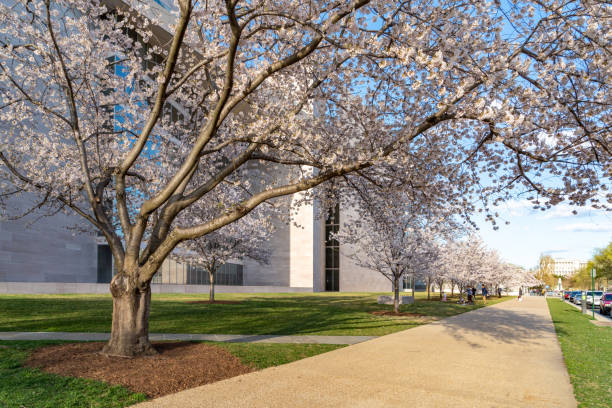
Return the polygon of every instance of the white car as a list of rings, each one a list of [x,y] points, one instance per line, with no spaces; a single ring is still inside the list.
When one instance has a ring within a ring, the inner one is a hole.
[[[594,304],[595,306],[599,306],[600,305],[601,297],[602,297],[604,292],[602,291],[588,291],[586,294],[586,302],[587,306],[590,306]]]

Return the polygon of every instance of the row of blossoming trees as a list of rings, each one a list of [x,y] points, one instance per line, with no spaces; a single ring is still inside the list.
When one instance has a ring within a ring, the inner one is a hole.
[[[154,353],[148,335],[151,279],[168,256],[190,241],[206,237],[250,214],[256,217],[277,197],[304,192],[298,203],[325,202],[329,190],[338,196],[360,178],[379,184],[394,179],[425,200],[447,204],[468,215],[479,205],[494,223],[494,205],[519,193],[544,209],[563,201],[576,205],[608,206],[596,194],[610,183],[610,37],[612,20],[609,4],[600,1],[516,0],[500,1],[284,0],[177,0],[174,9],[164,11],[152,0],[1,0],[0,13],[0,208],[10,214],[11,199],[36,199],[31,210],[74,212],[103,236],[109,244],[117,271],[109,287],[114,299],[111,336],[104,353],[127,356]]]
[[[356,191],[355,206],[337,235],[338,240],[347,245],[344,254],[360,266],[379,273],[389,279],[394,290],[394,311],[399,313],[399,290],[404,278],[420,279],[426,282],[428,294],[432,286],[437,285],[441,296],[444,288],[450,288],[452,294],[456,288],[461,296],[467,287],[482,284],[492,289],[526,286],[538,284],[532,274],[523,268],[504,262],[495,251],[487,248],[477,235],[461,223],[455,208],[440,202],[435,205],[414,192],[407,192],[405,188],[393,191],[388,190],[376,191],[376,187],[352,184]]]

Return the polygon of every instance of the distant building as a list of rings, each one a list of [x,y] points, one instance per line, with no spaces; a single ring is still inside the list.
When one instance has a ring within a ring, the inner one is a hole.
[[[586,262],[574,259],[553,259],[554,262],[553,267],[553,274],[559,276],[563,277],[567,277],[571,276],[581,268],[585,267],[588,263]]]

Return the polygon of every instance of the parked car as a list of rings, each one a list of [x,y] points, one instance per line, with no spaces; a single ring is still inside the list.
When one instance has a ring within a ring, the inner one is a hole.
[[[581,291],[572,291],[570,294],[569,301],[574,304],[577,296],[581,295]]]
[[[612,305],[612,293],[604,293],[602,297],[599,305],[599,309],[600,313],[604,315],[606,314],[611,315]]]
[[[577,305],[581,305],[582,303],[582,296],[584,292],[582,291],[577,291],[574,296],[574,298],[573,303]]]
[[[563,299],[565,300],[569,300],[570,296],[572,291],[564,291],[563,295]]]
[[[586,295],[586,300],[587,306],[591,306],[594,304],[595,306],[599,306],[601,297],[602,297],[603,293],[603,291],[588,291]]]

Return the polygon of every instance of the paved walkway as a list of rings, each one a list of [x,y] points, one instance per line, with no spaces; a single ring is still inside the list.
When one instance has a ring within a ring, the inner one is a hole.
[[[241,342],[254,343],[299,343],[322,344],[355,344],[376,338],[375,336],[330,336],[308,335],[236,335],[214,334],[183,334],[151,333],[149,337],[153,341],[210,341],[243,343]],[[110,337],[109,333],[65,332],[0,332],[0,340],[56,340],[79,341],[107,341]]]
[[[271,368],[188,390],[140,404],[138,408],[273,407],[337,407],[366,408],[389,407],[576,407],[572,389],[545,299],[541,297],[526,297],[522,303],[512,300],[429,324],[284,365]]]

